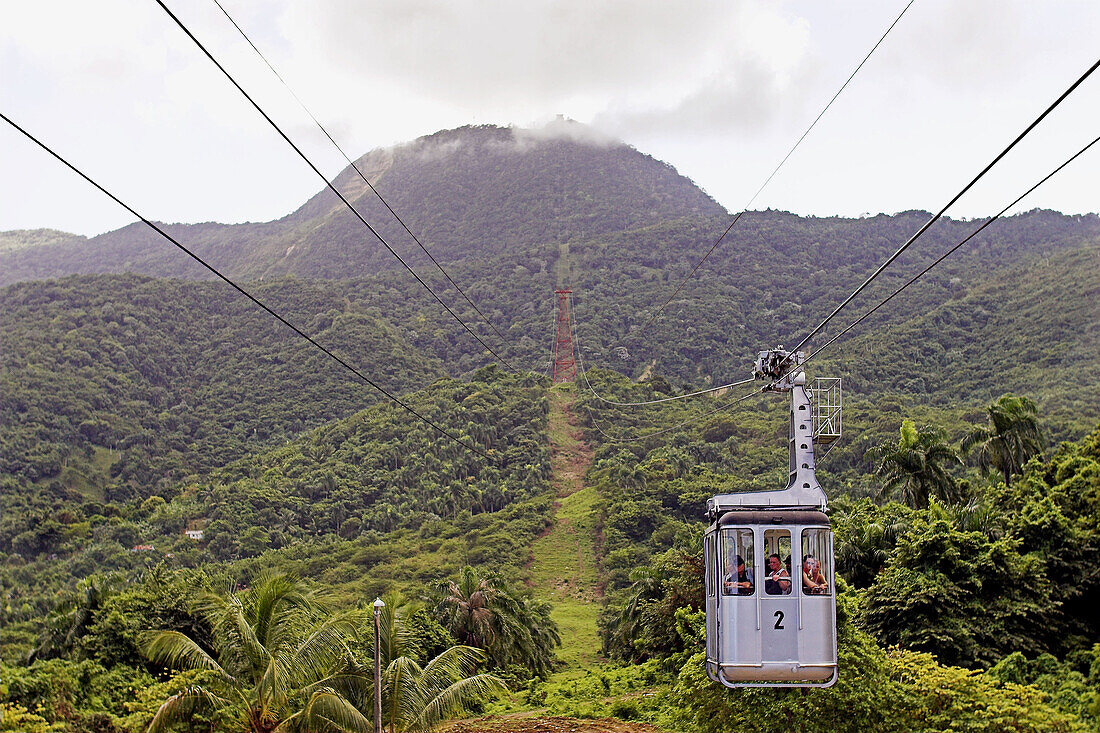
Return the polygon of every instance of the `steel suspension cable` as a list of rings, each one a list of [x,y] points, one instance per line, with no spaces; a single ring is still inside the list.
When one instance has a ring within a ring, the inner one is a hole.
[[[610,435],[600,426],[591,409],[586,405],[589,415],[594,427],[610,442],[617,443],[635,442],[668,433],[686,426],[730,408],[753,397],[763,394],[767,388],[761,388],[740,396],[709,411],[685,420],[675,425],[642,435],[628,438],[619,438]]]
[[[639,332],[648,328],[680,292],[721,243],[793,154],[853,79],[898,23],[915,0],[909,0],[898,15],[823,108],[745,205],[735,216],[729,225],[704,255],[693,267],[689,273],[677,286],[672,293],[657,309],[643,325]]]
[[[191,31],[168,7],[163,0],[155,0],[158,4],[203,53],[222,73],[297,154],[324,182],[327,187],[379,241],[401,264],[474,339],[508,369],[516,371],[511,364],[498,354],[451,309],[393,248],[379,232],[375,230],[350,202],[328,179],[304,152],[289,137],[275,121],[270,117]]]
[[[585,383],[588,389],[596,398],[605,403],[618,406],[641,406],[665,403],[716,392],[753,382],[753,377],[735,382],[675,396],[652,400],[632,402],[621,402],[605,398],[597,392],[588,379],[587,370],[583,368],[583,359],[579,357],[582,368],[581,372]],[[579,329],[571,322],[574,341],[577,345],[578,354],[581,349],[579,342]],[[570,310],[571,318],[575,319],[575,306],[571,295],[570,297]]]
[[[690,419],[672,427],[634,438],[624,439],[614,437],[605,432],[589,408],[589,414],[595,428],[611,442],[630,442],[666,433],[714,414],[771,388],[787,377],[805,370],[807,364],[819,354],[876,312],[970,241],[1036,190],[1089,150],[1100,142],[1100,135],[1092,140],[992,216],[988,218],[976,229],[911,278],[892,293],[851,323],[806,357],[802,363],[788,371],[781,377],[760,390],[743,396],[734,401],[702,415]]]
[[[1005,148],[935,214],[928,219],[919,229],[869,276],[839,305],[817,326],[809,333],[790,351],[791,355],[796,352],[818,333],[846,306],[937,221],[942,217],[944,213],[966,193],[1090,76],[1100,65],[1100,60],[1097,60],[1065,91],[1056,99]]]
[[[668,433],[730,408],[752,397],[763,393],[766,388],[762,388],[738,397],[709,411],[685,420],[675,425],[632,438],[619,438],[611,435],[604,430],[596,419],[591,407],[585,404],[586,410],[593,425],[599,433],[612,443],[623,443],[646,439]],[[583,375],[587,371],[583,362],[583,357],[579,344],[576,350],[577,358]],[[573,309],[571,304],[571,314]]]
[[[834,343],[880,309],[963,246],[969,242],[1007,212],[1100,141],[1100,135],[1091,141],[1029,188],[997,213],[989,218],[965,238],[953,246],[881,301],[809,354],[801,364],[787,372],[784,376],[803,370],[808,362]]]
[[[279,81],[318,128],[339,152],[361,179],[443,275],[505,345],[507,345],[506,339],[428,250],[418,237],[385,199],[314,114],[305,104],[232,16],[228,12],[219,0],[213,0],[214,3]]]
[[[354,366],[318,342],[272,308],[193,252],[155,223],[142,215],[6,115],[0,111],[0,118],[113,201],[152,229],[158,234],[292,331],[331,358],[364,383],[376,390],[437,432],[492,462],[493,460],[487,453],[463,440],[416,410],[406,402],[375,382]]]

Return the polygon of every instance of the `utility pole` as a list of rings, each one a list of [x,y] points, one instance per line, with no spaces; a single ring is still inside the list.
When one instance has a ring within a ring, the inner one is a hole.
[[[558,311],[552,383],[574,382],[576,378],[576,368],[572,334],[570,303],[572,290],[563,289],[554,291],[558,297]]]
[[[379,597],[373,602],[374,620],[374,733],[382,733],[381,704],[381,650],[380,627],[380,617],[381,611],[385,604]]]

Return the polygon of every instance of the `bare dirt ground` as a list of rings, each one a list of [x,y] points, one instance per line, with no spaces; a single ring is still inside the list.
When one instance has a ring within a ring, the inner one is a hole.
[[[446,733],[630,733],[661,733],[660,729],[646,724],[612,719],[582,719],[559,717],[504,717],[500,718],[483,718],[458,721],[443,728]]]

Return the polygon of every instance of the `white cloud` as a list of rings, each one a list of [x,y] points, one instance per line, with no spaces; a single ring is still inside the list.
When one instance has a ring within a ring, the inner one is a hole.
[[[886,66],[907,79],[918,79],[941,88],[945,87],[970,92],[1019,72],[1026,67],[1028,60],[1021,52],[1024,48],[1024,28],[1037,19],[1027,17],[1023,8],[1003,0],[967,0],[963,2],[939,2],[928,8],[914,6],[912,14],[898,28],[894,43],[905,46],[910,52],[893,56]],[[1057,10],[1036,4],[1036,9],[1043,13]]]
[[[493,1],[480,3],[385,0],[365,4],[343,0],[290,0],[279,25],[291,44],[295,63],[312,65],[314,78],[327,75],[360,90],[380,81],[384,87],[465,110],[524,110],[526,119],[558,112],[565,105],[598,114],[612,104],[647,111],[667,108],[669,99],[686,99],[716,87],[746,103],[758,96],[744,92],[761,83],[780,92],[801,71],[808,34],[805,24],[764,1],[731,3],[721,0],[683,2],[620,0],[593,3],[580,0]]]
[[[464,124],[528,125],[561,115],[597,126],[590,134],[617,137],[675,166],[733,209],[753,192],[904,4],[905,0],[604,0],[466,0],[221,0],[351,156]],[[41,0],[6,4],[0,26],[0,107],[152,217],[183,221],[271,219],[291,211],[322,185],[155,4],[104,0]],[[946,185],[979,167],[1092,61],[1100,28],[1100,5],[1093,0],[919,0],[756,204],[824,214],[937,207]],[[128,219],[95,195],[81,196],[73,179],[9,129],[0,134],[0,229],[50,226],[90,234]],[[168,1],[178,14],[329,176],[344,164],[211,2]],[[1090,132],[1100,105],[1100,74],[1028,139],[1035,141],[997,169],[1007,191],[1038,178]],[[1075,211],[1097,209],[1085,159],[1035,196],[1035,203]],[[996,209],[1002,193],[962,201],[969,216]],[[575,135],[581,127],[552,125],[531,135]]]
[[[595,127],[582,124],[562,116],[558,116],[553,119],[543,121],[527,127],[514,128],[514,137],[521,144],[528,141],[538,142],[546,140],[563,140],[586,145],[603,147],[620,142],[618,138],[605,134]]]

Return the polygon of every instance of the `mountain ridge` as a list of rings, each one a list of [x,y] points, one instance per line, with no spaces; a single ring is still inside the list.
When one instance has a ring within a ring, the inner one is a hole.
[[[470,249],[499,252],[540,242],[615,231],[688,213],[722,214],[726,211],[674,168],[620,142],[594,144],[575,131],[570,135],[482,125],[437,132],[403,145],[370,151],[356,163],[439,260],[448,261]],[[373,270],[399,267],[326,188],[283,217],[269,222],[223,225],[214,223],[165,225],[166,230],[231,276],[255,279],[285,274],[323,278],[346,277],[350,266]],[[199,279],[209,276],[166,253],[158,235],[132,224],[88,240],[80,246],[4,253],[0,257],[0,284],[74,274],[127,271],[150,275]],[[427,261],[349,165],[333,180],[377,231],[413,262],[422,264]]]

